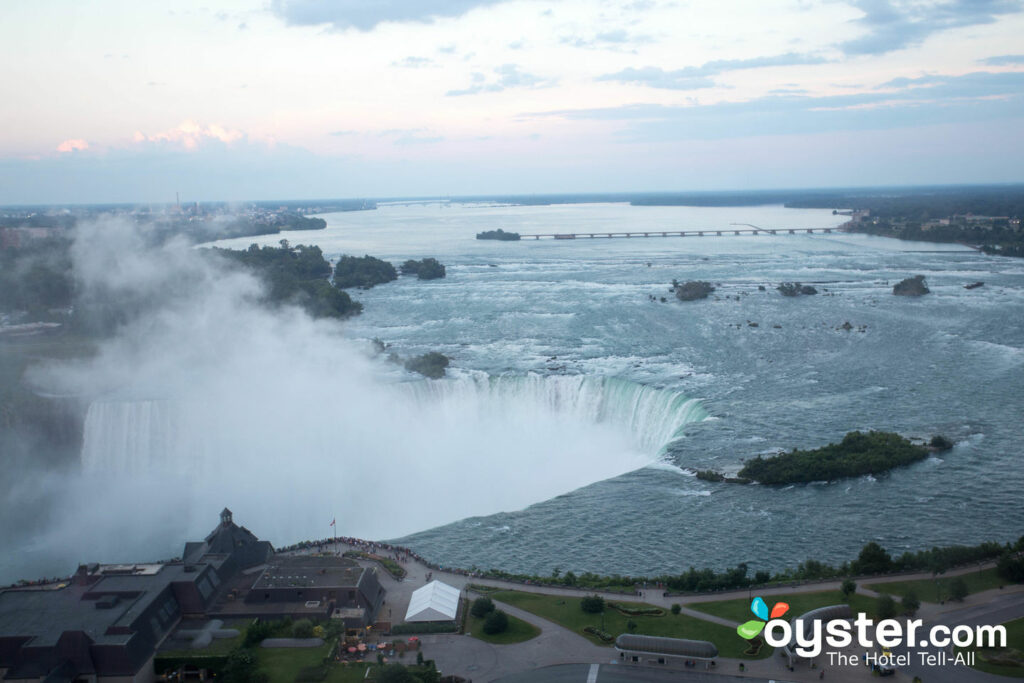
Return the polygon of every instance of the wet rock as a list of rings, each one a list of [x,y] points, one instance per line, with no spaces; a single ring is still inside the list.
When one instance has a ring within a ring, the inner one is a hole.
[[[899,296],[922,296],[931,292],[925,283],[925,276],[921,275],[917,275],[911,278],[907,278],[896,284],[893,288],[893,294]]]
[[[677,298],[682,301],[690,301],[707,298],[716,288],[709,283],[704,281],[690,281],[674,287],[674,292]]]

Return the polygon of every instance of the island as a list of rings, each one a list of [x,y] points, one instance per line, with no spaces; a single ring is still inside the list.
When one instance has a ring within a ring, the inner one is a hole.
[[[704,481],[732,483],[757,483],[775,485],[829,481],[845,478],[879,474],[923,460],[934,452],[951,450],[953,443],[943,436],[934,436],[928,445],[916,444],[896,433],[879,431],[862,432],[854,431],[846,434],[840,443],[809,450],[796,450],[767,457],[759,456],[746,462],[735,477],[728,477],[721,473],[711,470],[696,471],[695,476]]]
[[[419,280],[427,280],[446,278],[446,267],[436,259],[427,257],[419,261],[410,259],[405,261],[400,268],[402,275],[416,275]]]
[[[386,283],[397,279],[398,273],[391,263],[369,255],[358,257],[343,254],[335,265],[334,276],[334,285],[341,289],[353,288],[368,289],[376,285]]]
[[[783,296],[792,297],[803,295],[813,295],[817,294],[817,289],[809,285],[804,285],[798,282],[783,282],[776,288]]]
[[[924,295],[930,293],[930,289],[925,285],[925,277],[921,274],[916,276],[902,280],[893,287],[893,294],[899,296],[911,296],[915,297]]]
[[[517,241],[521,239],[520,234],[515,232],[506,232],[499,228],[498,230],[484,231],[476,234],[476,239],[481,240]]]
[[[681,301],[692,301],[707,298],[716,288],[709,283],[704,281],[689,281],[680,285],[676,280],[673,280],[672,287],[676,297]]]

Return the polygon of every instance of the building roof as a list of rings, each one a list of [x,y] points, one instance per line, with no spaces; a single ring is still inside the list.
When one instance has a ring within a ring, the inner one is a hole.
[[[356,588],[365,570],[355,562],[347,558],[302,556],[273,557],[252,587],[252,590],[274,588],[304,587],[317,588]]]
[[[616,640],[615,646],[618,650],[699,659],[714,659],[719,655],[717,647],[711,642],[644,635],[620,634]]]
[[[453,586],[435,580],[418,589],[412,593],[408,609],[405,618],[406,622],[450,621],[456,618],[461,591]]]

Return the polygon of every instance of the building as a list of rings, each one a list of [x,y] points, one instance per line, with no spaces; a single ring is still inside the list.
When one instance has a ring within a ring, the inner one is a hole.
[[[385,596],[373,569],[364,569],[350,559],[277,556],[269,542],[259,540],[252,532],[233,523],[231,510],[223,510],[218,526],[201,542],[186,542],[181,560],[163,563],[119,565],[82,564],[68,583],[0,591],[0,681],[87,682],[146,682],[154,680],[153,658],[158,647],[185,618],[207,618],[212,616],[295,617],[344,618],[347,627],[371,624]]]
[[[405,618],[405,622],[427,622],[450,621],[456,620],[461,593],[459,589],[439,581],[434,580],[412,593],[408,609]]]

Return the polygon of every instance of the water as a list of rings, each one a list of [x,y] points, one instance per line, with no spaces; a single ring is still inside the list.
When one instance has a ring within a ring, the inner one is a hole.
[[[1024,391],[1024,261],[989,257],[957,246],[907,243],[853,234],[500,242],[473,240],[477,231],[560,232],[729,228],[733,222],[772,228],[836,226],[845,219],[830,212],[766,207],[721,208],[639,207],[607,204],[529,207],[432,204],[326,215],[328,230],[221,242],[233,248],[281,240],[320,245],[328,256],[368,253],[394,261],[435,255],[448,267],[447,279],[427,283],[408,278],[354,294],[366,310],[345,325],[345,337],[358,340],[382,339],[403,356],[437,350],[454,358],[454,379],[403,385],[403,398],[473,432],[485,424],[490,433],[463,441],[452,438],[424,454],[469,504],[445,508],[449,524],[421,514],[423,504],[405,514],[397,488],[387,504],[395,513],[375,525],[339,516],[339,532],[390,536],[445,565],[550,573],[551,569],[651,574],[748,562],[754,568],[780,569],[808,558],[842,562],[872,539],[897,552],[945,544],[1014,539],[1022,533],[1019,427]],[[952,452],[885,476],[781,488],[711,484],[687,475],[685,468],[737,470],[745,458],[782,449],[822,445],[851,430],[875,428],[923,437],[942,432],[959,443]],[[165,412],[138,403],[114,407],[96,404],[90,414],[83,462],[95,471],[130,470],[155,457],[153,442],[187,438],[168,434]],[[667,291],[671,280],[706,279],[719,287],[711,299],[677,303]],[[893,282],[920,272],[934,293],[919,300],[891,296]],[[278,544],[315,534],[305,519],[274,527]],[[820,295],[786,299],[773,290],[780,281],[814,283]],[[483,485],[502,501],[498,508],[470,490]],[[124,433],[125,421],[147,425],[132,437]],[[967,291],[964,283],[985,280],[985,288]],[[336,454],[338,468],[354,457]],[[849,320],[855,330],[836,329]]]

